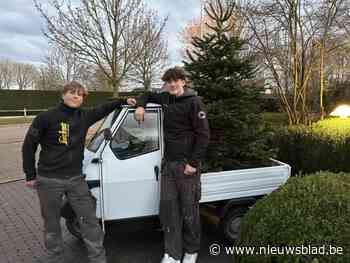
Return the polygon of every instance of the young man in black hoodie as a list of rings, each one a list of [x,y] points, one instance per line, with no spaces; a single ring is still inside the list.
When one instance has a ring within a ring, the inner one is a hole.
[[[204,158],[209,139],[209,128],[204,105],[194,91],[185,87],[185,73],[180,67],[174,67],[165,72],[162,79],[165,83],[165,92],[159,93],[147,93],[140,97],[137,102],[137,108],[135,114],[135,118],[141,122],[144,118],[144,108],[148,102],[161,104],[164,112],[164,140],[165,144],[164,155],[164,161],[162,167],[160,212],[160,219],[164,229],[165,253],[161,263],[175,263],[180,262],[185,251],[182,263],[195,263],[197,259],[200,246],[201,231],[199,211],[199,201],[201,197],[201,189],[200,174],[201,162]]]
[[[40,114],[34,119],[27,133],[22,147],[23,161],[23,169],[26,176],[26,186],[37,189],[44,225],[44,239],[50,262],[64,262],[63,249],[60,222],[60,212],[62,196],[66,195],[79,220],[83,239],[86,245],[90,262],[95,263],[106,263],[105,252],[103,245],[104,236],[95,213],[94,203],[85,180],[82,174],[82,164],[84,152],[85,137],[90,126],[124,104],[135,105],[135,99],[118,100],[104,104],[90,110],[84,110],[80,108],[87,94],[87,90],[75,80],[64,85],[61,103],[57,107]],[[35,154],[39,143],[41,148],[37,172],[35,166]]]

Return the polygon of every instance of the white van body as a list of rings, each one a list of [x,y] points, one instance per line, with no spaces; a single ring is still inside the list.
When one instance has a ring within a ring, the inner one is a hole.
[[[93,195],[97,199],[96,213],[97,217],[102,219],[102,222],[106,221],[157,215],[160,195],[161,165],[163,150],[162,114],[162,108],[155,104],[148,104],[146,108],[145,121],[139,124],[134,118],[134,109],[125,107],[110,114],[105,120],[87,147],[85,154],[83,170]],[[290,176],[291,172],[290,165],[272,159],[273,166],[267,167],[217,172],[211,173],[203,173],[201,177],[202,187],[201,203],[208,203],[227,200],[240,200],[248,198],[260,197],[268,194],[275,190],[285,183]],[[110,131],[111,138],[106,138],[106,130]]]

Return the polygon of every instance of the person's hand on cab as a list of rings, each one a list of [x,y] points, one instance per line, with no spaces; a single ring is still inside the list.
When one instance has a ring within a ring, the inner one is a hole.
[[[138,107],[135,111],[135,119],[140,122],[143,122],[144,121],[145,109],[142,107]]]
[[[127,104],[130,106],[135,106],[136,104],[136,99],[132,98],[128,98],[127,100]]]

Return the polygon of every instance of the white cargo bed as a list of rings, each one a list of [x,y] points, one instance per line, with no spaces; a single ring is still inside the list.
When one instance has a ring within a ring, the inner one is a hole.
[[[277,160],[272,160],[277,166],[257,168],[208,173],[202,174],[202,197],[200,201],[201,203],[232,199],[265,195],[275,190],[285,183],[290,176],[291,170],[290,166]]]

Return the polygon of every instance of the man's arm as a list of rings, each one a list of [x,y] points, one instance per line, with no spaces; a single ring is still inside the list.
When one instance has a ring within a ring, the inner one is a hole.
[[[39,143],[44,131],[47,127],[47,121],[43,114],[39,114],[33,121],[26,134],[22,147],[23,170],[25,174],[27,183],[29,181],[35,180],[36,176],[35,159],[35,155]]]
[[[127,100],[123,99],[119,100],[120,99],[116,100],[115,101],[106,103],[93,108],[93,109],[85,111],[88,127],[89,127],[98,121],[106,116],[110,113],[117,108],[119,108],[123,105],[125,105],[127,104]]]
[[[162,99],[163,93],[145,92],[147,93],[142,94],[137,100],[136,107],[142,107],[144,108],[147,104],[148,103],[153,103],[162,104]]]
[[[164,93],[156,93],[148,92],[143,94],[137,99],[136,108],[137,106],[135,113],[135,119],[138,121],[144,121],[145,107],[147,104],[148,103],[156,103],[162,105],[163,102],[162,97]]]
[[[206,151],[209,143],[210,135],[209,126],[207,118],[207,114],[204,105],[199,97],[196,97],[193,102],[190,116],[195,134],[195,138],[194,145],[191,156],[189,161],[189,165],[196,168],[199,164],[205,157]]]

